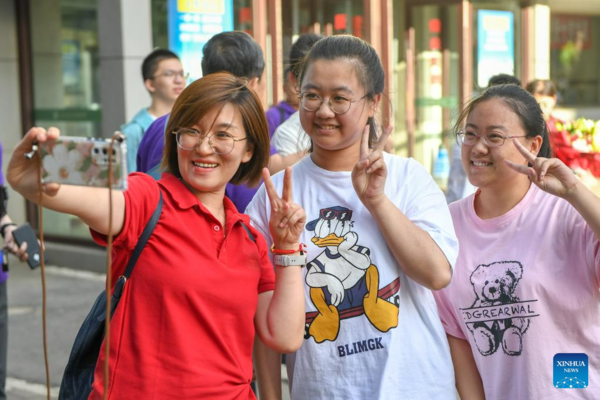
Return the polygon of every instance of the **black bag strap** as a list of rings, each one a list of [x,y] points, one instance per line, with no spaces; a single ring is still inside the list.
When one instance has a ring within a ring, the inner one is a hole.
[[[163,201],[162,191],[159,190],[160,197],[157,205],[150,219],[147,223],[132,253],[124,273],[123,276],[128,280],[138,259],[142,251],[153,232],[154,229],[158,221],[162,211]]]
[[[256,243],[255,237],[254,237],[249,229],[244,223],[245,222],[240,221],[240,222],[242,226],[246,232],[250,240]]]

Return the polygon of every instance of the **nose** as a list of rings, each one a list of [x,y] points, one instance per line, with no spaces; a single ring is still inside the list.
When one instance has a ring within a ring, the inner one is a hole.
[[[323,101],[320,107],[316,110],[315,114],[319,117],[324,119],[328,118],[332,118],[335,117],[335,112],[334,114],[329,104],[329,99],[327,98],[328,99],[323,99]]]
[[[195,149],[197,153],[202,154],[212,154],[215,152],[214,151],[212,147],[209,142],[210,142],[210,137],[204,136],[199,139],[199,142]]]
[[[486,154],[489,150],[489,148],[485,142],[483,137],[479,137],[477,141],[473,147],[473,152],[475,152],[479,154]]]

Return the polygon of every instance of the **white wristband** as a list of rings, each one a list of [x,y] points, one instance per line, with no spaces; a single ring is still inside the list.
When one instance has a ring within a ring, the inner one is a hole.
[[[299,266],[304,267],[306,264],[306,254],[296,255],[281,255],[275,254],[274,259],[275,265],[287,267],[288,266]]]

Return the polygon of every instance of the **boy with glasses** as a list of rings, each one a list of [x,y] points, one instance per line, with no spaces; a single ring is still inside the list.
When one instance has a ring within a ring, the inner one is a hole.
[[[158,118],[170,112],[175,101],[186,85],[187,78],[177,54],[165,49],[154,49],[144,60],[142,64],[142,75],[145,86],[151,97],[151,102],[150,106],[139,111],[130,122],[122,126],[121,130],[127,141],[127,161],[128,171],[137,171],[136,159],[139,145],[148,127]]]

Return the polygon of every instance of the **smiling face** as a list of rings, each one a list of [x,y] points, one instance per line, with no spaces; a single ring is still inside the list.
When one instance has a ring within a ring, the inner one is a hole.
[[[321,97],[324,101],[320,108],[315,111],[308,111],[300,106],[300,120],[303,128],[311,138],[313,146],[313,160],[322,166],[324,160],[331,160],[332,156],[338,158],[347,158],[355,163],[359,155],[361,135],[369,117],[373,117],[378,104],[378,99],[372,100],[362,97],[367,94],[356,74],[357,63],[345,59],[327,60],[320,59],[310,63],[303,77],[300,89],[301,93]],[[328,105],[330,98],[333,102],[337,99],[343,98],[353,102],[347,112],[343,114],[335,114]]]
[[[498,147],[489,147],[481,137],[475,144],[470,146],[462,144],[462,163],[472,185],[481,188],[494,187],[503,189],[517,186],[516,183],[528,179],[525,175],[518,173],[511,169],[505,164],[504,160],[509,160],[519,164],[527,165],[526,159],[518,152],[511,139],[506,139],[503,145]],[[500,98],[492,98],[476,105],[466,119],[465,131],[479,135],[521,136],[525,137],[526,133],[521,124],[519,117]],[[539,136],[533,139],[523,138],[517,138],[528,150],[537,155],[542,140]]]
[[[235,142],[233,149],[229,154],[216,154],[208,144],[208,138],[203,139],[201,145],[192,150],[184,150],[178,146],[177,151],[179,171],[182,179],[190,189],[197,197],[201,198],[203,193],[215,193],[224,194],[226,185],[236,172],[241,164],[250,161],[253,153],[245,140]],[[228,133],[236,139],[247,138],[241,114],[234,106],[228,103],[224,107],[216,106],[206,113],[201,120],[187,128],[192,128],[204,135],[210,136],[222,132]]]

